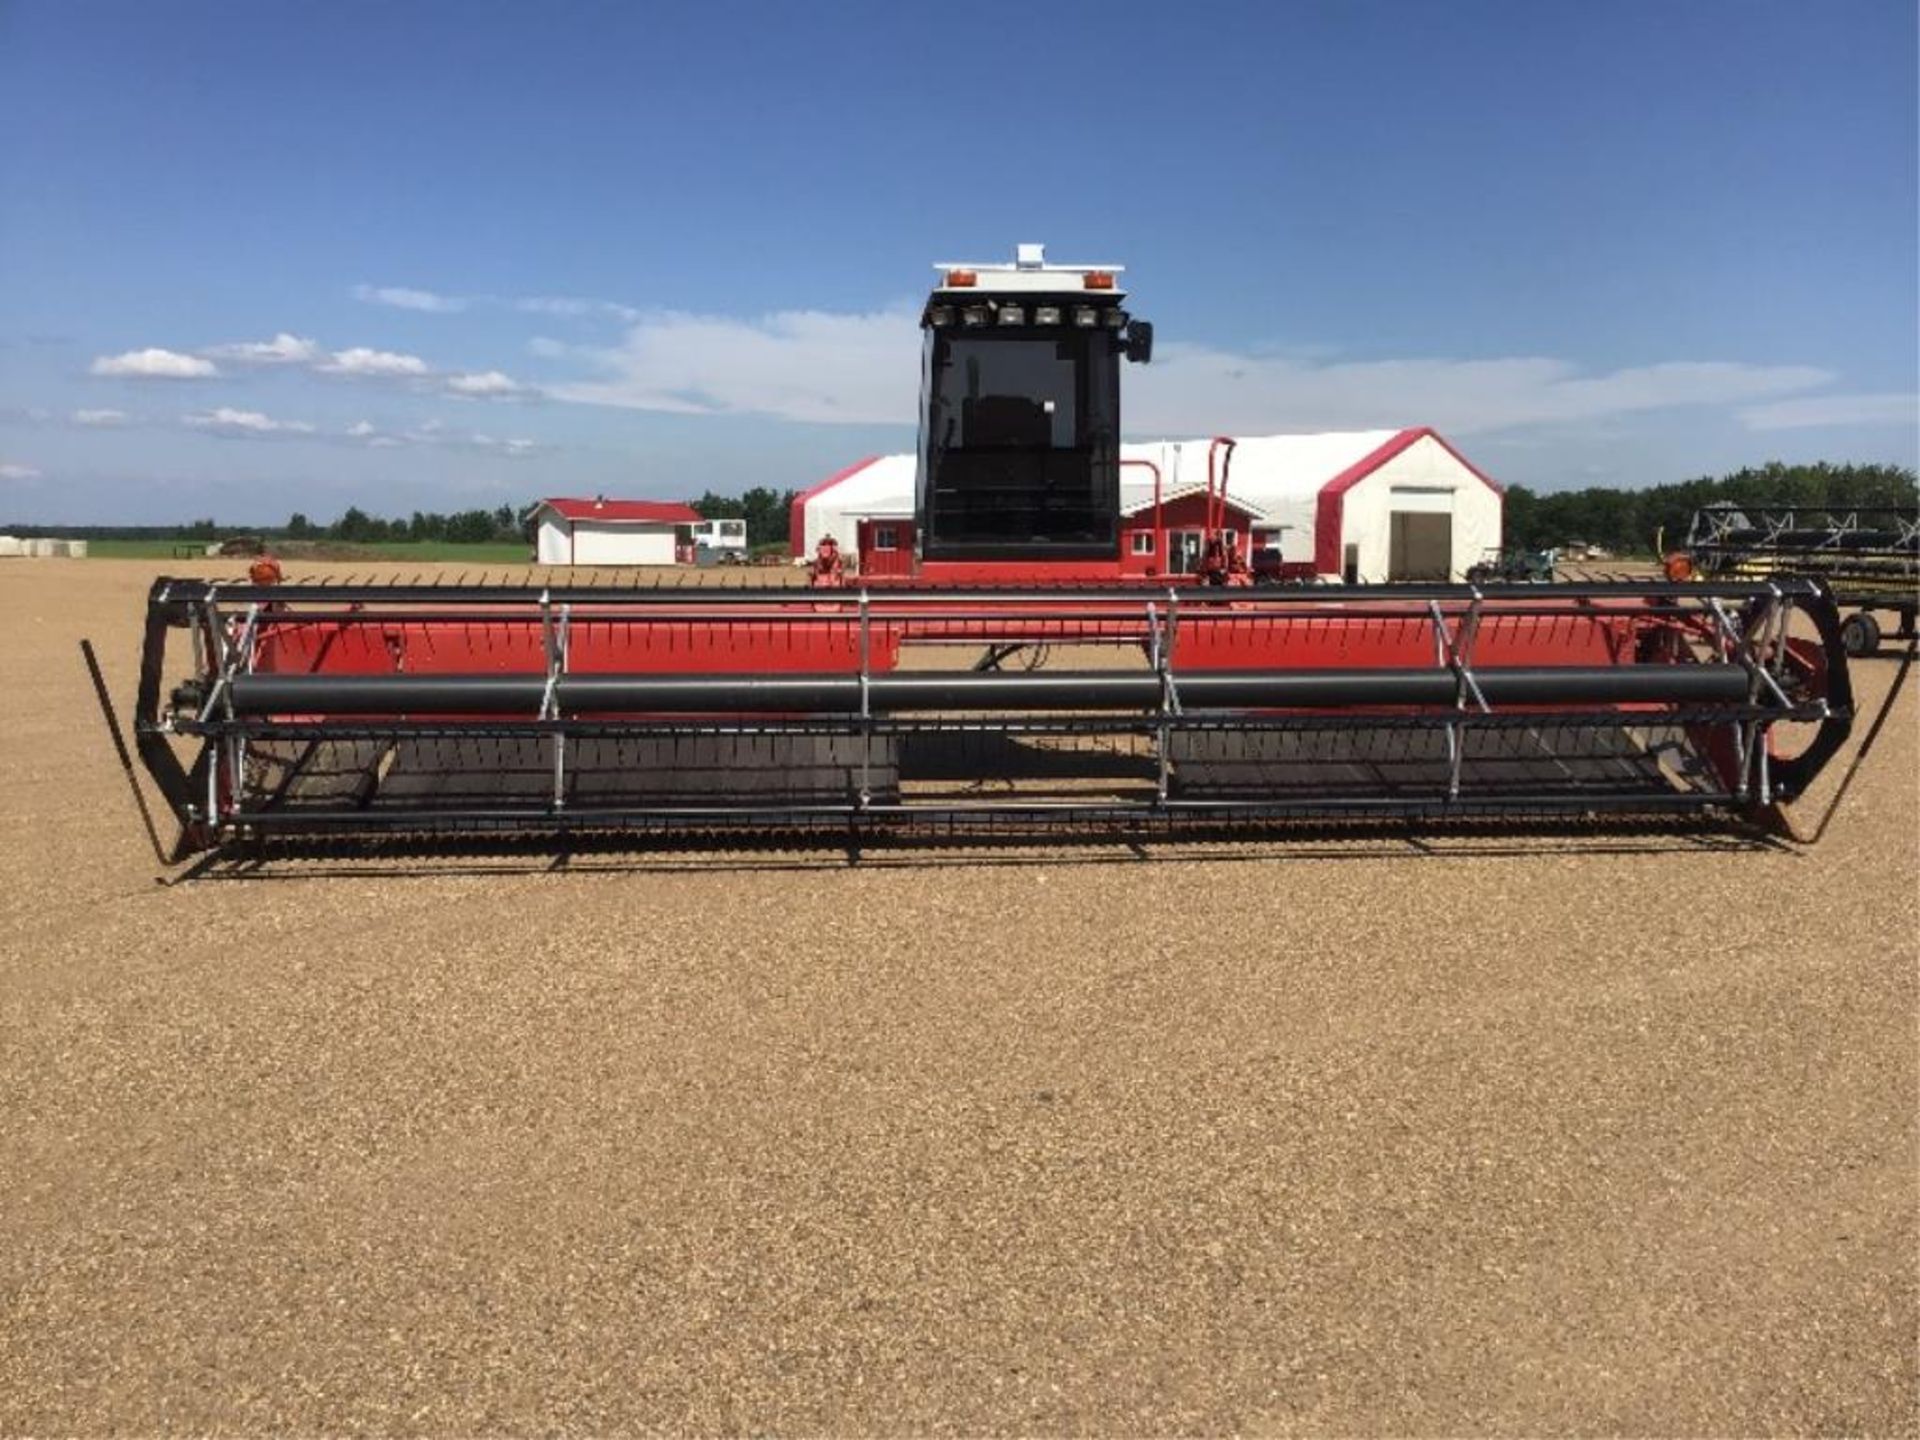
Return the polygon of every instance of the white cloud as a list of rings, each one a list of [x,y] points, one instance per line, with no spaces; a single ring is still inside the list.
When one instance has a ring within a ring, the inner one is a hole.
[[[229,438],[247,438],[277,436],[310,435],[316,432],[311,423],[296,421],[279,421],[257,411],[245,411],[227,407],[220,407],[212,411],[181,416],[184,425]]]
[[[1137,433],[1300,431],[1431,425],[1459,436],[1543,423],[1563,423],[1652,410],[1737,404],[1806,390],[1832,381],[1831,373],[1815,368],[1716,362],[1668,362],[1591,374],[1566,361],[1542,357],[1465,360],[1433,358],[1318,364],[1293,358],[1249,356],[1187,344],[1162,347],[1154,364],[1131,376],[1126,428]]]
[[[355,347],[333,353],[314,368],[324,373],[366,377],[391,378],[419,378],[430,374],[430,367],[419,357],[408,354],[380,351],[365,347]]]
[[[280,331],[270,340],[262,342],[240,342],[211,347],[205,353],[212,356],[245,364],[312,364],[322,353],[315,341]]]
[[[1472,360],[1428,358],[1332,363],[1297,354],[1249,354],[1177,342],[1160,346],[1155,364],[1127,372],[1126,428],[1129,434],[1258,433],[1431,425],[1460,435],[1674,408],[1749,405],[1831,384],[1831,373],[1808,366],[1767,366],[1725,362],[1672,362],[1594,372],[1547,356]],[[547,389],[549,395],[573,401],[685,414],[757,413],[812,423],[915,423],[919,374],[917,309],[899,306],[865,314],[787,312],[753,321],[683,313],[652,317],[634,326],[618,349],[564,351],[598,366],[606,377]]]
[[[455,374],[445,380],[445,387],[450,393],[467,398],[493,398],[497,399],[525,397],[536,393],[534,389],[515,380],[497,369],[484,372]]]
[[[561,316],[578,316],[590,313],[594,308],[594,303],[586,300],[564,297],[526,297],[515,302],[515,308],[525,313],[542,314]]]
[[[112,356],[96,357],[90,367],[90,373],[96,376],[124,378],[166,379],[197,379],[218,377],[219,371],[213,363],[203,358],[160,348],[148,348]]]
[[[343,433],[345,438],[369,448],[383,449],[388,448],[397,448],[413,443],[414,438],[382,430],[370,421],[362,419],[349,426]]]
[[[607,317],[630,323],[638,321],[643,313],[631,306],[610,300],[572,296],[529,296],[516,299],[494,295],[452,295],[415,287],[379,286],[364,283],[354,286],[351,293],[360,302],[426,313],[458,313],[475,306],[508,307],[521,313],[572,318]]]
[[[468,302],[463,297],[448,296],[416,288],[360,284],[354,287],[353,296],[363,302],[416,311],[442,313],[457,312],[465,309]]]
[[[1739,417],[1754,431],[1848,425],[1866,426],[1897,425],[1912,430],[1920,426],[1920,396],[1908,393],[1874,393],[1813,396],[1784,400],[1743,410]]]
[[[17,462],[0,462],[0,481],[29,481],[41,478],[42,472],[34,466]]]
[[[610,301],[570,297],[525,297],[514,302],[516,309],[524,313],[566,317],[582,317],[592,315],[609,316],[633,324],[641,318],[641,312],[633,307]]]
[[[369,420],[359,420],[335,436],[373,450],[417,447],[484,452],[512,458],[520,458],[548,451],[553,448],[525,438],[504,438],[481,432],[469,432],[451,428],[438,419],[429,419],[404,432],[384,431]]]
[[[105,408],[73,410],[70,417],[72,423],[86,427],[105,428],[123,425],[130,419],[126,412],[117,409]]]
[[[524,458],[537,452],[541,447],[533,440],[522,438],[498,438],[482,433],[475,433],[462,442],[474,448],[497,452],[512,458]]]
[[[590,352],[611,378],[550,389],[559,398],[646,410],[693,414],[762,413],[795,420],[825,423],[914,423],[918,377],[918,310],[901,307],[865,314],[782,312],[757,321],[674,313],[651,318],[633,327],[620,349]]]

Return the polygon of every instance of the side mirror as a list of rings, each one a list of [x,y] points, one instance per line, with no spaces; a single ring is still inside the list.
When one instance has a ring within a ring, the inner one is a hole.
[[[1150,363],[1153,347],[1153,325],[1149,322],[1134,319],[1128,326],[1125,343],[1125,357],[1130,363]]]

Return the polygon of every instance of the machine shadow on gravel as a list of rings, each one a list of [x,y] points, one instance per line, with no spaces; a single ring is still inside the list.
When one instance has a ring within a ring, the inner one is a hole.
[[[742,836],[717,845],[711,837],[608,835],[343,836],[231,841],[161,880],[168,884],[513,875],[833,872],[860,869],[1034,868],[1202,864],[1444,860],[1563,860],[1570,856],[1690,855],[1793,851],[1777,835],[1755,825],[1702,824],[1696,817],[1673,817],[1652,821],[1597,816],[1577,823],[1557,818],[1413,827],[1400,823],[1304,824],[1258,829],[1222,825],[1176,837],[1091,829],[1023,843],[1000,835],[843,836],[837,845],[823,836]]]

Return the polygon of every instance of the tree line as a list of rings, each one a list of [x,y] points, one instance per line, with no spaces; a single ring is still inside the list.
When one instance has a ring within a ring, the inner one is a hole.
[[[283,527],[253,528],[220,525],[210,518],[197,519],[170,532],[188,538],[214,540],[250,533],[291,540],[373,543],[436,542],[477,544],[531,542],[533,534],[531,507],[500,506],[492,510],[477,509],[448,513],[414,511],[406,518],[382,518],[352,506],[330,523],[317,523],[304,513],[294,512]],[[735,497],[706,492],[688,504],[704,519],[744,518],[749,546],[784,543],[788,534],[788,514],[797,492],[756,486]]]
[[[1508,485],[1505,494],[1505,531],[1507,544],[1537,550],[1576,542],[1600,546],[1620,555],[1653,553],[1657,540],[1670,550],[1684,541],[1695,509],[1722,502],[1755,508],[1790,505],[1849,509],[1888,506],[1914,507],[1920,500],[1914,470],[1886,464],[1774,464],[1749,467],[1718,478],[1704,477],[1631,490],[1603,487],[1540,494],[1521,484]]]
[[[459,543],[511,543],[531,539],[531,529],[520,511],[506,504],[492,510],[478,509],[449,513],[413,511],[409,517],[386,519],[352,506],[330,523],[317,523],[302,512],[294,512],[285,525],[264,527],[223,524],[211,518],[200,518],[175,527],[118,527],[111,531],[113,538],[182,538],[215,541],[250,535],[277,539],[355,543],[427,541]],[[81,534],[91,528],[106,537],[107,527],[67,527],[62,533]]]
[[[1915,470],[1887,464],[1785,464],[1777,462],[1716,477],[1703,477],[1631,490],[1598,486],[1543,494],[1521,483],[1505,489],[1505,532],[1508,544],[1536,550],[1576,542],[1600,546],[1622,555],[1652,553],[1659,538],[1670,548],[1684,540],[1693,511],[1707,504],[1727,502],[1752,507],[1791,505],[1846,508],[1920,505]],[[176,527],[15,526],[8,533],[135,538],[228,539],[245,533],[292,540],[331,540],[349,543],[432,541],[451,543],[513,543],[532,540],[530,509],[505,506],[446,513],[416,511],[406,518],[379,518],[355,506],[325,525],[296,512],[282,528],[223,525],[207,517]],[[736,497],[707,492],[688,504],[705,519],[744,518],[750,546],[783,544],[796,491],[755,486]]]
[[[788,538],[790,509],[798,494],[793,490],[778,491],[765,487],[753,487],[737,497],[718,495],[710,491],[689,502],[690,506],[705,519],[745,519],[746,537],[750,548],[785,542]]]
[[[531,527],[512,506],[502,505],[493,510],[476,509],[445,514],[415,511],[406,519],[384,519],[370,515],[356,507],[350,507],[338,519],[325,527],[314,525],[305,514],[295,512],[284,529],[288,540],[327,539],[350,543],[404,542],[509,543],[531,539]]]

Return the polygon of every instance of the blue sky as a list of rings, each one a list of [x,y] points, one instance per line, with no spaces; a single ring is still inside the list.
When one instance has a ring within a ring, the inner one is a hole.
[[[1778,458],[1916,462],[1916,32],[1912,0],[1145,5],[127,4],[0,0],[0,521],[161,523],[209,513],[235,523],[486,504],[592,491],[669,498],[760,484],[801,487],[865,453],[910,447],[918,366],[914,315],[936,260],[1009,258],[1016,240],[1044,240],[1054,259],[1124,262],[1136,312],[1157,322],[1156,363],[1128,371],[1128,432],[1140,437],[1435,424],[1497,478],[1539,486],[1652,483]]]

